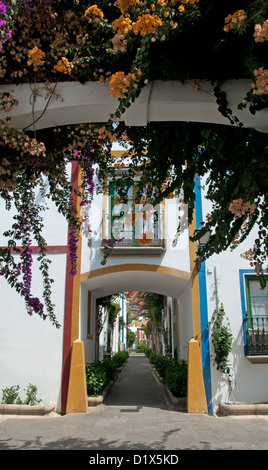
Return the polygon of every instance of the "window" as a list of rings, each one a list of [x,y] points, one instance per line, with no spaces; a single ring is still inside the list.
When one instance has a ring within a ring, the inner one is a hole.
[[[261,289],[257,277],[253,275],[245,275],[246,301],[246,323],[245,327],[246,333],[246,355],[268,355],[268,283],[265,289]]]
[[[123,252],[128,254],[137,253],[137,249],[142,249],[143,253],[145,248],[153,249],[153,254],[162,254],[164,247],[164,232],[163,225],[164,221],[163,212],[163,206],[159,205],[155,207],[149,204],[136,204],[134,201],[136,185],[134,181],[133,184],[128,190],[126,203],[120,202],[120,198],[113,183],[110,183],[110,195],[108,207],[108,214],[105,214],[104,221],[106,225],[104,232],[108,239],[114,237],[117,241],[112,254],[122,254]],[[126,250],[126,248],[130,248],[135,250]]]

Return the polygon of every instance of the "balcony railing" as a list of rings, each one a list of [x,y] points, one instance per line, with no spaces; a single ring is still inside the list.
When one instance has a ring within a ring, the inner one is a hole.
[[[146,240],[146,239],[141,240],[137,239],[124,239],[123,237],[123,239],[116,242],[115,247],[160,247],[164,248],[165,244],[165,241],[160,239],[150,239]]]
[[[122,224],[118,231],[116,233],[116,242],[113,249],[112,254],[116,255],[120,254],[130,254],[137,255],[139,252],[147,255],[161,255],[165,249],[164,224],[164,214],[159,212],[153,223],[148,227],[147,223],[141,219],[131,229],[128,224]],[[113,227],[113,219],[110,214],[103,212],[103,224],[102,247],[106,246],[106,241],[111,238]]]
[[[268,316],[257,316],[247,316],[245,320],[246,344],[246,356],[259,356],[268,355]]]

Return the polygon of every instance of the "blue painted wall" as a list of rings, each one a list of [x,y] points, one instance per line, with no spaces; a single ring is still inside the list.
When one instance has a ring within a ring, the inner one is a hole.
[[[199,273],[199,284],[201,327],[201,335],[202,357],[203,372],[207,402],[208,410],[208,414],[213,414],[212,405],[211,375],[210,358],[209,336],[208,325],[207,293],[206,276],[206,269],[205,262],[202,262],[201,267]],[[201,189],[200,188],[201,184],[198,177],[195,183],[195,189],[196,201],[195,205],[196,215],[196,227],[198,228],[200,224],[203,220],[202,201]]]

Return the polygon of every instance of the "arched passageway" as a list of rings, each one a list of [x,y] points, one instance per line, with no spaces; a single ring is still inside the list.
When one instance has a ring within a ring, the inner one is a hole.
[[[188,389],[191,394],[194,388],[198,391],[198,404],[196,398],[194,398],[194,412],[202,412],[207,409],[200,351],[200,341],[201,333],[199,330],[199,341],[194,339],[190,340],[193,336],[195,317],[200,318],[200,313],[196,299],[193,299],[193,292],[192,284],[193,280],[190,273],[174,269],[159,265],[141,264],[134,264],[129,264],[112,266],[81,274],[80,278],[81,286],[80,328],[81,336],[81,342],[76,345],[77,348],[83,348],[86,360],[90,357],[94,360],[95,343],[94,342],[94,333],[96,326],[96,300],[105,296],[130,290],[156,292],[166,296],[174,297],[178,300],[179,306],[179,320],[181,335],[181,348],[187,350],[188,354],[188,385],[190,380],[190,386]],[[191,400],[188,392],[188,412]],[[196,382],[195,387],[191,383],[192,379]],[[72,383],[72,375],[69,382]],[[84,359],[79,362],[82,364]]]
[[[107,315],[104,310],[101,314],[101,330],[95,327],[99,314],[98,305],[103,297],[130,291],[143,292],[150,292],[154,294],[160,294],[158,298],[161,311],[161,319],[154,326],[148,345],[150,350],[170,358],[174,357],[188,361],[188,341],[192,334],[192,306],[190,273],[160,265],[140,264],[133,263],[107,267],[90,272],[81,275],[81,335],[85,348],[85,361],[90,363],[94,360],[102,360],[125,348],[126,331],[116,323],[109,324]],[[107,404],[118,406],[147,406],[167,409],[169,406],[164,386],[157,380],[157,376],[147,357],[139,355],[135,356],[131,355],[115,387],[107,397]],[[118,296],[119,302],[122,306],[121,312],[122,320],[126,320],[126,311],[131,308],[130,303],[121,301],[125,294]],[[87,322],[91,322],[90,328]]]
[[[146,264],[136,264],[125,264],[102,268],[91,272],[81,274],[80,279],[83,287],[92,292],[96,298],[120,292],[129,291],[144,291],[155,292],[164,295],[168,295],[172,297],[177,297],[189,286],[190,280],[190,273],[163,266]]]
[[[125,264],[107,267],[86,273],[81,275],[81,305],[80,312],[81,338],[85,345],[85,349],[86,361],[90,362],[96,358],[95,340],[96,334],[97,303],[99,299],[107,296],[131,291],[142,292],[149,292],[159,294],[167,298],[172,298],[177,299],[179,306],[179,318],[176,323],[180,322],[181,328],[184,332],[183,337],[187,341],[193,334],[192,299],[191,297],[192,293],[190,277],[190,273],[174,269],[159,265],[141,264],[134,264]]]
[[[124,264],[107,267],[86,273],[81,275],[81,307],[80,312],[81,334],[81,338],[85,345],[85,351],[86,361],[90,362],[96,358],[96,341],[93,340],[97,335],[96,331],[97,305],[99,299],[110,295],[119,294],[132,291],[141,292],[149,292],[162,295],[166,299],[174,299],[177,304],[175,322],[179,331],[176,335],[180,334],[180,338],[181,351],[187,350],[187,342],[193,335],[193,320],[192,293],[190,273],[160,265],[134,263],[130,264]]]

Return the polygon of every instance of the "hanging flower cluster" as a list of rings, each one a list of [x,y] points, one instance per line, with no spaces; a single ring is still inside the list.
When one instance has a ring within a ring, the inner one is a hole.
[[[260,69],[254,70],[254,75],[256,78],[256,83],[252,84],[253,92],[254,94],[263,95],[267,95],[268,93],[268,72],[267,68],[266,70],[262,67],[258,68]]]
[[[143,16],[139,16],[137,21],[133,23],[132,27],[135,34],[141,34],[141,36],[144,36],[148,34],[153,34],[155,33],[157,28],[163,25],[163,24],[162,20],[157,16],[159,15],[144,14]]]
[[[20,257],[22,261],[23,284],[23,292],[22,292],[24,296],[29,295],[31,291],[31,286],[32,274],[31,269],[33,260],[32,259],[32,251],[31,249],[27,247],[21,251]]]
[[[87,238],[89,241],[91,238],[91,233],[90,218],[89,214],[92,202],[95,186],[94,179],[95,171],[93,167],[93,161],[92,154],[94,151],[89,143],[88,147],[82,152],[83,172],[83,181],[81,187],[83,196],[80,206],[83,212],[82,216],[82,220],[81,231]]]
[[[264,69],[264,67],[260,67],[259,69],[255,69],[254,71],[254,75],[256,80],[256,82],[252,84],[253,92],[253,94],[262,95],[267,95],[268,93],[268,69]],[[254,34],[255,42],[259,42],[263,43],[266,40],[268,40],[268,20],[267,20],[263,22],[263,25],[259,24],[255,25],[255,32]]]
[[[35,73],[37,70],[38,72],[38,67],[44,64],[44,60],[45,54],[42,50],[35,46],[35,47],[28,52],[29,60],[27,61],[27,65],[33,65]]]
[[[0,274],[5,277],[8,283],[24,298],[27,311],[30,315],[34,312],[44,319],[48,317],[55,326],[59,327],[54,311],[54,307],[51,301],[51,285],[53,281],[49,278],[48,267],[50,261],[46,258],[45,241],[42,236],[43,222],[40,214],[43,209],[43,204],[37,205],[35,202],[35,196],[34,192],[35,184],[30,182],[24,175],[19,174],[17,187],[13,190],[14,196],[13,200],[9,195],[6,202],[7,208],[9,211],[13,203],[17,211],[12,228],[3,234],[9,238],[9,248],[0,249],[1,270]],[[33,258],[31,245],[34,239],[37,243],[40,250],[38,257],[40,264],[40,269],[42,274],[44,291],[43,296],[47,312],[45,312],[43,303],[36,297],[32,293],[32,276]],[[19,255],[19,260],[17,263],[14,255]]]
[[[257,276],[262,276],[263,274],[263,265],[257,260],[256,259],[256,254],[257,248],[255,244],[254,247],[249,249],[243,253],[241,254],[241,258],[242,258],[248,261],[251,267],[254,268],[254,271]],[[268,270],[266,270],[266,274],[268,271]]]
[[[34,138],[29,136],[25,131],[14,128],[7,117],[0,126],[1,138],[0,144],[3,150],[0,154],[0,186],[1,194],[7,201],[7,208],[11,207],[13,193],[16,207],[18,211],[17,222],[14,227],[16,235],[9,249],[5,249],[0,249],[1,273],[25,300],[28,314],[37,313],[44,319],[48,316],[55,325],[59,326],[54,314],[54,307],[51,302],[51,280],[48,273],[48,261],[45,255],[45,241],[41,236],[42,229],[38,211],[42,211],[42,205],[35,207],[33,188],[37,185],[42,185],[42,174],[48,175],[51,191],[54,200],[60,212],[66,217],[70,224],[70,230],[68,242],[72,276],[77,273],[77,242],[82,229],[87,231],[87,237],[90,232],[90,226],[88,214],[94,191],[94,173],[93,166],[100,155],[104,142],[108,147],[117,136],[104,126],[97,125],[86,125],[68,126],[65,130],[61,128],[53,129],[44,135],[46,144],[40,140],[40,136],[36,133]],[[44,294],[45,304],[31,294],[31,286],[33,259],[32,254],[30,233],[35,233],[40,251],[39,259],[44,283]],[[82,171],[82,183],[78,191],[81,196],[81,208],[85,211],[81,220],[75,208],[70,202],[73,189],[65,172],[66,162],[77,161]],[[0,102],[3,110],[7,111],[17,104],[11,93],[4,92],[1,96]],[[20,262],[17,264],[10,251],[10,249],[17,251],[16,242],[21,240]],[[5,236],[12,236],[11,230]],[[48,313],[44,311],[45,306]]]
[[[77,252],[77,244],[79,240],[79,237],[72,227],[71,229],[68,238],[68,242],[69,254],[71,266],[70,274],[74,276],[77,274],[77,257],[78,259]]]
[[[117,72],[111,76],[110,85],[111,90],[110,94],[113,96],[117,96],[118,97],[123,98],[127,92],[131,84],[133,84],[133,83],[135,79],[135,75],[132,73],[128,73],[126,76],[124,72]]]
[[[42,159],[45,157],[46,153],[45,145],[41,142],[28,136],[24,131],[13,127],[9,118],[0,119],[0,128],[2,140],[0,142],[0,150],[2,147],[3,155],[0,161],[0,193],[3,198],[7,190],[8,191],[12,191],[17,185],[17,178],[20,171],[23,171],[26,161],[29,168],[28,177],[30,181],[35,181],[40,171],[45,168],[46,162]],[[4,155],[8,148],[13,156],[14,160],[5,157]]]
[[[247,16],[244,10],[240,9],[241,10],[238,10],[233,14],[228,15],[225,19],[225,23],[224,30],[226,32],[233,30],[236,32],[242,32],[247,19]]]
[[[7,41],[12,37],[12,21],[13,15],[17,12],[17,8],[16,1],[12,0],[13,1],[9,2],[0,1],[0,53],[3,49],[3,44]]]
[[[58,72],[62,72],[62,73],[66,74],[71,72],[71,66],[67,58],[66,57],[62,57],[54,67],[54,70]]]
[[[263,22],[263,25],[259,24],[256,24],[255,27],[254,37],[256,42],[263,42],[266,40],[268,40],[268,20],[267,20]]]
[[[92,5],[86,10],[85,15],[86,17],[95,16],[102,18],[104,17],[103,13],[100,8],[97,7],[97,5]]]
[[[252,203],[248,201],[243,201],[243,199],[239,198],[240,199],[233,200],[229,207],[229,210],[238,217],[242,217],[244,214],[248,213],[253,214],[257,207],[255,203]]]
[[[114,21],[113,21],[112,25],[115,30],[120,32],[121,34],[125,35],[133,28],[131,19],[128,17],[124,17],[122,14],[119,18]]]
[[[119,8],[122,13],[125,14],[128,10],[130,8],[135,5],[140,4],[140,0],[116,0],[116,4]]]

